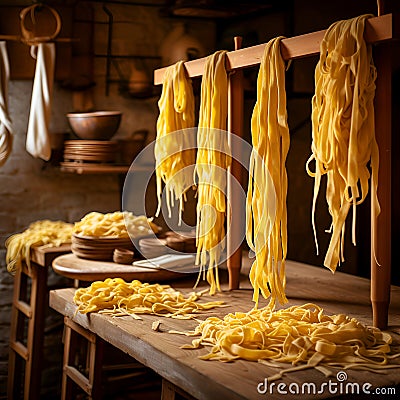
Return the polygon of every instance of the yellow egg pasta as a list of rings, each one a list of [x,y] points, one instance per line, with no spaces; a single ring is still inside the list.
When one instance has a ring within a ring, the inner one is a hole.
[[[197,301],[201,296],[201,292],[196,293],[192,292],[187,298],[180,292],[167,285],[143,283],[138,280],[127,282],[120,278],[109,278],[105,280],[93,282],[89,287],[77,289],[74,296],[74,301],[78,306],[77,311],[83,314],[93,312],[105,313],[114,316],[120,316],[129,315],[139,320],[138,314],[149,314],[172,318],[185,319],[192,318],[195,313],[223,305],[222,301],[216,301],[204,303],[200,303]]]
[[[373,183],[371,190],[372,205],[379,215],[379,205],[376,193],[378,180],[379,153],[375,136],[373,103],[375,91],[376,70],[373,63],[371,46],[366,43],[363,37],[365,24],[370,15],[364,15],[351,19],[337,22],[329,27],[321,44],[320,58],[315,71],[315,94],[312,101],[312,153],[306,167],[308,174],[314,178],[314,193],[312,209],[312,222],[318,254],[318,247],[315,220],[315,209],[322,176],[327,175],[326,198],[331,219],[331,238],[325,258],[324,265],[334,272],[340,262],[344,260],[343,253],[343,246],[345,223],[350,207],[353,211],[352,230],[352,243],[356,244],[355,230],[356,222],[356,206],[364,201],[369,189],[369,162],[372,171]],[[311,162],[315,162],[315,172],[311,171]]]
[[[193,171],[195,160],[195,150],[194,135],[190,132],[185,132],[186,129],[193,128],[195,124],[194,99],[192,84],[186,73],[183,61],[180,61],[166,69],[164,76],[162,93],[158,104],[160,113],[157,122],[157,136],[154,150],[156,162],[156,178],[158,205],[156,216],[158,216],[161,209],[162,199],[162,182],[165,182],[166,202],[171,217],[171,208],[174,204],[174,200],[179,200],[179,224],[182,216],[186,191],[194,185],[193,176]]]
[[[312,368],[316,369],[328,376],[332,373],[331,368],[368,370],[375,373],[383,369],[400,368],[399,353],[394,353],[391,348],[392,339],[390,334],[371,327],[367,327],[355,319],[342,314],[326,315],[323,309],[314,304],[305,304],[275,311],[268,306],[261,309],[253,309],[247,313],[239,312],[227,314],[224,318],[210,317],[203,321],[191,332],[183,333],[189,336],[201,336],[192,341],[192,345],[182,346],[186,348],[212,347],[210,352],[200,358],[207,360],[217,360],[225,362],[241,359],[260,362],[273,367],[278,367],[282,370],[277,374],[267,378],[271,381],[281,378],[285,373]],[[290,363],[291,367],[284,369],[281,363]],[[170,333],[182,333],[174,331]]]
[[[78,222],[74,223],[73,233],[80,236],[109,237],[120,238],[137,237],[149,235],[158,232],[159,227],[151,221],[153,220],[142,215],[140,216],[136,216],[132,213],[127,211],[118,211],[110,213],[91,212],[87,214]]]
[[[270,297],[270,304],[272,308],[277,300],[282,304],[287,302],[285,294],[285,263],[287,251],[287,211],[286,207],[287,187],[287,176],[285,164],[290,142],[287,120],[285,85],[285,64],[280,53],[280,44],[282,37],[278,37],[267,43],[260,65],[257,84],[257,100],[252,114],[251,127],[253,148],[250,160],[249,181],[246,206],[246,238],[250,248],[255,252],[255,260],[252,265],[249,276],[254,290],[253,298],[257,307],[260,291],[264,298]]]
[[[198,134],[197,135],[197,154],[195,170],[198,185],[197,192],[197,215],[196,238],[197,251],[196,264],[200,266],[199,278],[208,265],[207,280],[210,285],[210,293],[213,294],[220,289],[218,274],[218,264],[222,253],[225,247],[226,183],[226,171],[230,163],[230,154],[226,130],[227,118],[228,79],[225,67],[225,61],[226,51],[218,51],[206,59],[202,80]]]
[[[69,243],[71,240],[73,225],[62,221],[39,220],[33,223],[23,232],[12,235],[6,240],[5,245],[7,249],[6,257],[7,271],[13,274],[21,267],[22,262],[24,259],[29,269],[31,267],[30,260],[30,251],[32,246],[39,246],[46,245],[50,247],[57,247],[64,243]]]

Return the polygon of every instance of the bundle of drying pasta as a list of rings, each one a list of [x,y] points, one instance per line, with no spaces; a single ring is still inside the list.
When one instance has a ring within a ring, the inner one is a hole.
[[[96,312],[104,313],[116,316],[130,315],[137,319],[137,314],[150,314],[173,318],[186,319],[192,318],[193,314],[203,310],[208,310],[215,307],[221,306],[224,302],[218,301],[203,303],[196,302],[201,297],[201,292],[197,293],[191,293],[188,297],[184,297],[182,293],[167,285],[143,283],[137,280],[130,282],[126,282],[120,278],[109,279],[102,281],[93,282],[88,288],[81,288],[76,291],[74,297],[74,302],[78,305],[77,312],[85,313]]]
[[[377,187],[379,158],[378,147],[375,139],[373,102],[375,90],[376,70],[373,63],[371,46],[366,44],[363,37],[365,22],[370,16],[364,15],[351,19],[335,23],[327,30],[321,45],[321,56],[315,72],[315,93],[312,103],[312,119],[313,131],[312,154],[307,163],[307,173],[314,178],[314,194],[312,210],[312,223],[318,252],[314,214],[322,175],[327,174],[326,197],[332,221],[331,230],[332,234],[324,265],[334,272],[338,263],[343,260],[343,245],[345,221],[350,208],[353,212],[352,231],[352,240],[355,245],[356,206],[364,201],[368,192],[368,180],[370,176],[368,166],[370,162],[372,173],[371,202],[378,215],[379,207],[376,191]],[[310,163],[315,160],[315,172],[311,172]]]
[[[71,238],[73,225],[62,221],[40,220],[29,225],[28,229],[20,233],[15,234],[11,236],[6,240],[5,245],[7,249],[6,258],[7,269],[10,273],[14,273],[21,267],[21,263],[24,259],[29,269],[30,267],[30,250],[32,246],[48,245],[49,247],[56,246],[60,246],[61,244],[71,242]]]
[[[225,221],[226,203],[224,191],[226,187],[226,170],[230,163],[230,154],[226,132],[228,84],[225,62],[226,51],[218,51],[206,59],[202,81],[198,133],[197,137],[198,145],[195,172],[198,178],[197,203],[197,216],[196,239],[197,251],[196,264],[200,265],[199,278],[208,263],[207,279],[210,285],[210,293],[214,294],[216,290],[220,290],[218,276],[218,263],[225,244],[225,230],[224,225]]]
[[[186,73],[183,60],[165,69],[162,93],[158,104],[160,112],[157,122],[157,136],[154,149],[156,164],[156,177],[158,204],[156,215],[161,211],[162,188],[162,180],[165,184],[166,202],[171,217],[171,208],[174,204],[174,199],[179,200],[179,224],[181,220],[186,191],[194,185],[193,176],[193,171],[195,160],[195,153],[194,132],[185,131],[186,129],[193,128],[195,123],[194,104],[194,96],[191,82]]]
[[[259,291],[266,299],[271,295],[270,306],[274,307],[276,299],[283,304],[287,302],[285,294],[285,262],[287,250],[287,212],[286,207],[287,185],[287,176],[285,164],[290,142],[287,120],[285,85],[285,65],[280,53],[280,43],[282,38],[278,37],[267,43],[261,62],[257,84],[257,101],[254,108],[251,123],[253,148],[250,159],[249,180],[246,209],[247,228],[246,233],[247,241],[250,247],[255,253],[256,258],[251,268],[249,277],[254,289],[253,299],[258,305]]]
[[[281,363],[291,363],[292,367],[282,369],[280,373],[268,378],[269,381],[280,378],[283,374],[294,371],[315,368],[327,376],[331,374],[330,367],[339,367],[343,369],[361,369],[375,372],[382,369],[400,368],[400,363],[395,364],[393,360],[400,357],[400,353],[393,354],[390,346],[392,339],[389,333],[365,326],[358,321],[343,314],[326,316],[321,308],[313,304],[307,304],[300,306],[294,306],[274,312],[270,307],[252,310],[246,313],[240,312],[227,314],[224,318],[210,317],[200,323],[193,332],[183,333],[192,336],[202,336],[193,340],[192,345],[182,346],[186,348],[198,348],[202,345],[212,347],[210,353],[200,358],[207,360],[218,360],[227,362],[239,359],[258,361],[273,367],[282,367]]]
[[[74,234],[82,236],[109,237],[121,238],[138,237],[148,235],[158,231],[158,226],[145,216],[136,216],[129,212],[126,211],[122,212],[118,211],[116,212],[103,214],[99,212],[91,212],[85,215],[80,221],[75,223],[73,230]]]

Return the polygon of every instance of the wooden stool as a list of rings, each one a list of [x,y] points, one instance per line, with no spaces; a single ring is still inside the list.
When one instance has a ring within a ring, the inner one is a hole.
[[[31,255],[31,268],[29,269],[26,264],[22,262],[22,268],[17,271],[14,280],[13,298],[11,308],[10,345],[7,390],[9,400],[22,398],[26,400],[33,400],[40,399],[40,389],[42,366],[45,310],[48,306],[48,289],[47,285],[48,267],[57,256],[69,251],[70,245],[64,245],[57,248],[42,247],[32,248]]]
[[[62,387],[61,400],[67,400],[75,398],[74,393],[74,389],[72,382],[78,385],[89,397],[89,399],[96,400],[101,398],[101,385],[102,367],[104,347],[104,341],[96,335],[77,324],[67,317],[64,320],[65,327]],[[87,340],[87,350],[82,361],[79,357],[78,350],[80,349],[79,342],[81,338]],[[83,360],[84,365],[79,365]],[[86,375],[83,373],[80,371],[85,371]]]

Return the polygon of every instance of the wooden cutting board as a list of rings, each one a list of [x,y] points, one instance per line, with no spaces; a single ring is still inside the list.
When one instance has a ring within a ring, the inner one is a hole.
[[[186,278],[191,275],[187,273],[180,273],[167,270],[137,267],[132,265],[119,264],[112,262],[81,259],[71,253],[57,257],[54,261],[52,265],[55,272],[63,276],[73,279],[88,281],[103,280],[107,278],[114,278],[118,277],[128,281],[136,279],[145,282],[170,280],[180,278]]]

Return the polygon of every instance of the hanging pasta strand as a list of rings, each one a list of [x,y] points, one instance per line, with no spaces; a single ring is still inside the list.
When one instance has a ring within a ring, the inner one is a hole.
[[[156,216],[160,213],[162,201],[162,182],[165,182],[166,200],[169,216],[171,216],[171,208],[174,204],[174,200],[179,200],[179,224],[182,216],[186,191],[194,185],[193,172],[195,160],[195,149],[194,136],[185,130],[194,127],[195,122],[193,89],[191,82],[186,73],[183,61],[178,62],[167,68],[164,77],[162,93],[158,104],[160,112],[157,122],[157,136],[154,150],[156,162],[156,177],[158,204]]]
[[[226,200],[224,191],[226,187],[226,171],[230,163],[230,156],[226,131],[228,87],[228,81],[225,66],[225,59],[226,51],[218,51],[206,59],[201,88],[201,94],[198,135],[197,136],[198,148],[195,171],[198,178],[197,200],[197,216],[196,239],[197,251],[196,264],[200,266],[199,279],[208,264],[207,279],[210,285],[210,293],[213,294],[220,289],[218,275],[218,263],[225,246],[225,226]]]
[[[290,142],[287,120],[285,85],[285,65],[280,53],[280,43],[283,37],[278,37],[267,43],[261,62],[257,84],[257,99],[252,116],[251,125],[253,148],[250,160],[249,180],[246,207],[246,218],[247,222],[246,235],[247,241],[250,247],[255,253],[255,260],[252,265],[249,276],[254,290],[253,298],[257,308],[260,291],[264,298],[271,297],[269,305],[273,308],[277,300],[282,304],[287,302],[285,294],[285,263],[287,251],[287,214],[286,207],[287,185],[287,176],[285,164]]]
[[[375,92],[376,69],[373,63],[371,46],[367,45],[363,37],[365,24],[370,15],[363,15],[352,19],[336,22],[329,27],[321,44],[320,58],[315,71],[315,94],[312,101],[312,152],[306,167],[308,174],[314,178],[314,190],[312,210],[312,223],[317,250],[318,248],[315,221],[315,209],[322,176],[327,175],[326,198],[332,221],[331,229],[332,235],[326,255],[324,265],[334,272],[340,262],[344,260],[343,253],[345,221],[351,207],[353,212],[352,227],[352,243],[356,245],[356,206],[364,201],[368,192],[370,173],[368,167],[370,163],[374,184],[371,188],[372,204],[378,215],[380,210],[377,195],[377,184],[379,160],[378,146],[375,138],[373,101]],[[315,161],[315,172],[311,171],[310,163]]]

